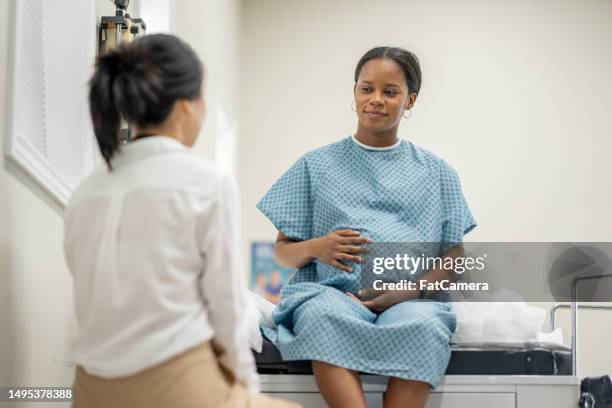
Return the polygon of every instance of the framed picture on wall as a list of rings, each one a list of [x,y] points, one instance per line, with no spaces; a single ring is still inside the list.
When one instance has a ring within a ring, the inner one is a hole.
[[[276,305],[280,300],[280,291],[283,285],[287,283],[295,270],[290,268],[284,268],[279,266],[274,259],[274,242],[253,242],[251,245],[251,275],[250,284],[251,290]]]

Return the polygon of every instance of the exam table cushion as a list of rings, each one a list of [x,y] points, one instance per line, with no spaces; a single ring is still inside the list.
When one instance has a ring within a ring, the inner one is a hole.
[[[550,343],[533,342],[535,343],[495,343],[453,344],[451,348],[451,359],[446,371],[446,375],[571,375],[571,350],[566,346]],[[279,351],[268,339],[264,338],[262,353],[254,353],[259,374],[312,374],[311,361],[283,361]]]

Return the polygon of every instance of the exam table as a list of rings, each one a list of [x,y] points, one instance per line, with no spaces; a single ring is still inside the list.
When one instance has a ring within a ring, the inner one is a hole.
[[[573,302],[566,304],[555,304],[551,311],[551,330],[555,329],[555,312],[562,308],[571,308],[572,338],[571,348],[561,344],[541,342],[517,343],[475,343],[451,344],[451,358],[442,384],[432,391],[427,404],[427,408],[483,408],[487,407],[504,408],[564,408],[577,407],[580,391],[580,378],[577,374],[577,309],[612,309],[608,306],[578,305]],[[260,375],[262,392],[270,395],[295,401],[308,408],[327,407],[319,392],[313,375],[310,361],[283,361],[279,351],[269,340],[265,339],[261,353],[253,352]],[[382,408],[387,379],[383,376],[361,374],[361,379],[368,407]]]

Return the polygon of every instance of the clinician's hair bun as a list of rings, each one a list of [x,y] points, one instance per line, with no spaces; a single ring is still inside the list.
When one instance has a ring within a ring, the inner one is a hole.
[[[131,126],[145,127],[159,124],[166,120],[177,100],[188,99],[197,99],[200,95],[204,72],[201,62],[191,47],[175,36],[164,34],[152,34],[140,38],[130,43],[124,43],[116,49],[98,56],[94,74],[90,81],[89,99],[91,115],[95,134],[102,154],[110,169],[112,156],[119,148],[119,134],[122,118]]]

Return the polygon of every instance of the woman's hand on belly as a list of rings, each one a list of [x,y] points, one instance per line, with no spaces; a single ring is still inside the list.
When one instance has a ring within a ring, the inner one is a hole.
[[[313,251],[314,257],[320,261],[347,272],[352,272],[353,268],[345,263],[361,263],[363,260],[359,254],[366,253],[370,250],[363,245],[372,242],[369,238],[361,236],[359,232],[348,229],[343,229],[332,232],[325,236],[313,239],[311,245]]]
[[[371,288],[360,290],[356,295],[352,293],[348,292],[346,294],[374,312],[381,312],[396,304],[406,301],[418,298],[419,294],[418,290],[378,290]]]

